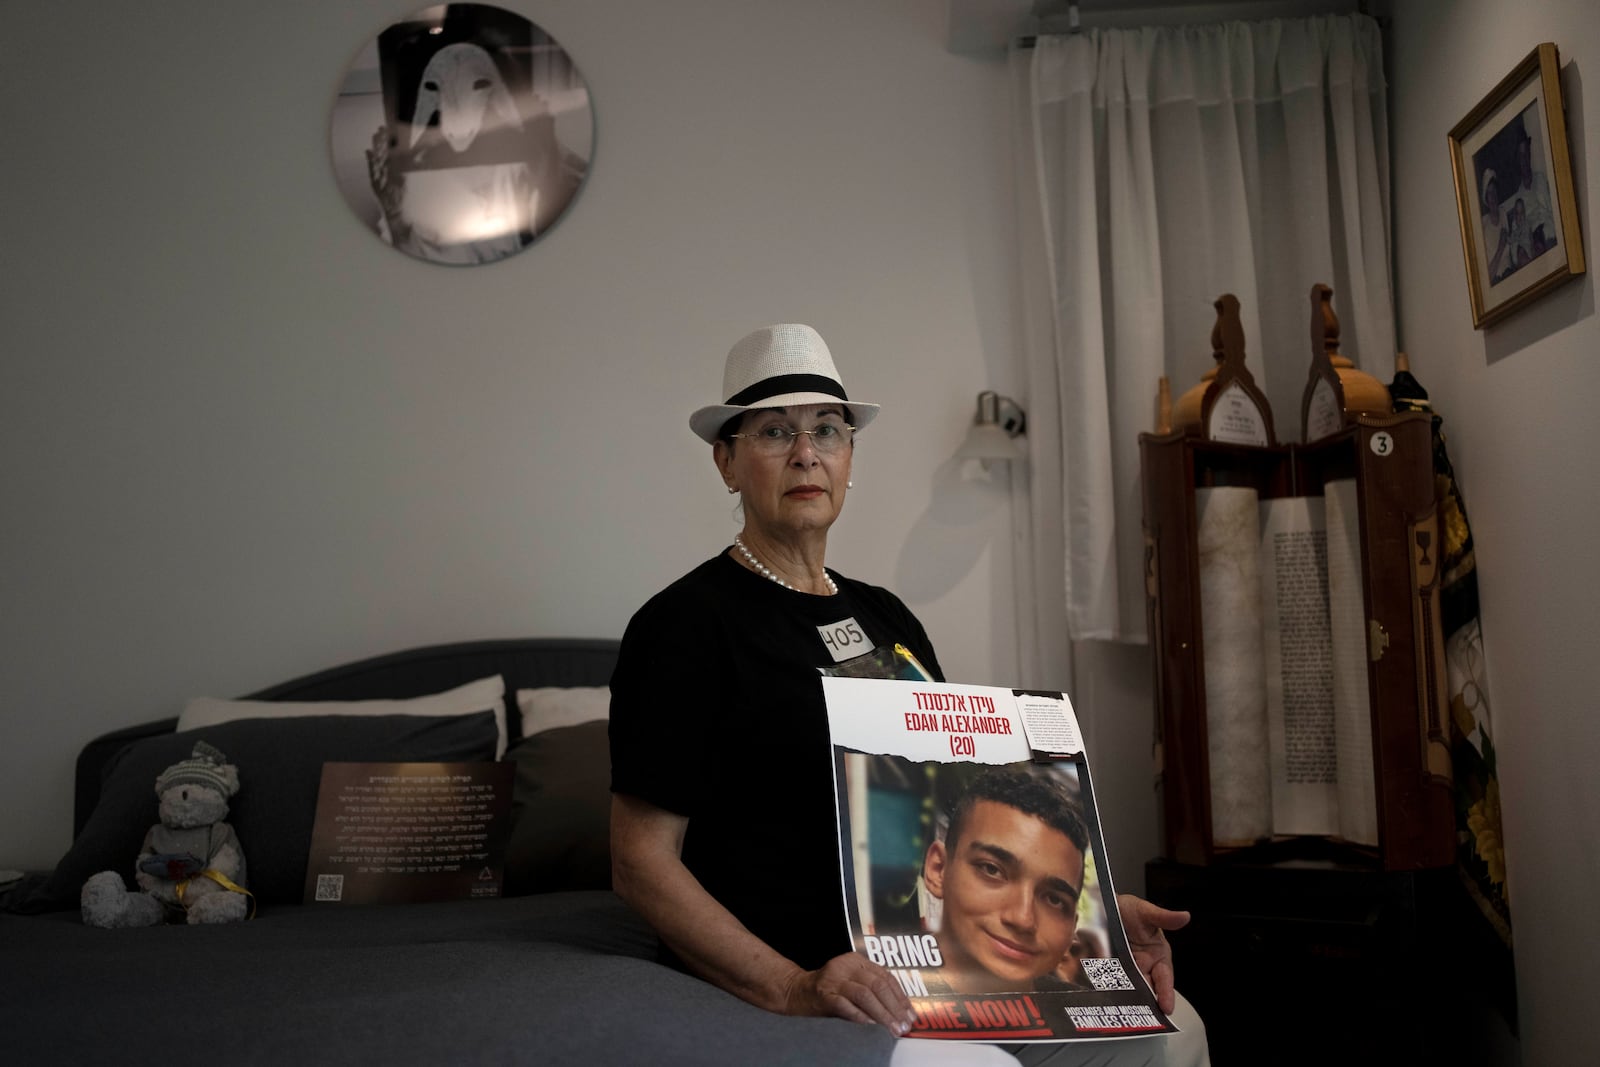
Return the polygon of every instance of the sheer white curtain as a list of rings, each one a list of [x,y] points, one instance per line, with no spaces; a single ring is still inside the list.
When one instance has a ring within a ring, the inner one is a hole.
[[[1065,628],[1073,639],[1146,640],[1138,434],[1153,429],[1159,376],[1169,375],[1175,399],[1213,365],[1209,341],[1217,296],[1230,291],[1242,301],[1248,367],[1269,398],[1279,440],[1298,439],[1301,397],[1311,357],[1309,293],[1314,282],[1332,285],[1345,355],[1384,382],[1393,374],[1394,334],[1390,273],[1387,109],[1379,28],[1366,16],[1328,16],[1294,20],[1103,31],[1041,38],[1012,56],[1017,108],[1031,442],[1030,488],[1041,640],[1055,639],[1063,625],[1046,606],[1064,589]]]

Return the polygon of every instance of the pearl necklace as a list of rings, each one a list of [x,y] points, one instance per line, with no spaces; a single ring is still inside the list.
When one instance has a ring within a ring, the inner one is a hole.
[[[773,572],[758,560],[756,556],[746,547],[738,535],[734,535],[734,545],[756,572],[786,589],[794,590],[793,586]],[[831,595],[838,595],[838,588],[831,576],[825,570],[823,575]]]

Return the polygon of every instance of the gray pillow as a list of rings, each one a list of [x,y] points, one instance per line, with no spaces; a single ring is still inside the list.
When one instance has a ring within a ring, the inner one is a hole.
[[[505,894],[513,895],[570,890],[611,888],[609,840],[610,764],[607,721],[601,720],[541,731],[522,739],[508,750],[507,758],[516,764],[512,823],[504,870]]]
[[[196,742],[204,740],[219,748],[238,769],[241,786],[227,820],[238,834],[247,864],[248,886],[259,905],[298,904],[302,898],[322,765],[326,761],[418,762],[494,760],[498,736],[495,714],[488,710],[478,714],[436,717],[407,715],[245,719],[139,741],[127,747],[107,765],[98,804],[76,840],[48,878],[18,899],[7,899],[7,910],[33,912],[77,907],[83,881],[101,870],[118,871],[131,886],[139,846],[159,817],[154,785],[159,772],[190,754]]]

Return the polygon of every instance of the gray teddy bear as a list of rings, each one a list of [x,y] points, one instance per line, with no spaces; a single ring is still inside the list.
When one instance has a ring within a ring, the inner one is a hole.
[[[216,747],[202,741],[195,744],[190,758],[171,765],[158,776],[154,787],[159,799],[159,822],[147,834],[140,851],[135,876],[141,892],[129,892],[120,873],[106,870],[88,878],[80,894],[81,912],[85,925],[107,928],[156,925],[181,912],[189,924],[241,922],[254,911],[247,888],[245,859],[235,830],[227,823],[228,801],[240,789],[237,770]]]

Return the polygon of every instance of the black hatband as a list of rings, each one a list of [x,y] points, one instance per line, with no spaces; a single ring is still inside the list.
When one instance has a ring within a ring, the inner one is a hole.
[[[846,401],[848,397],[840,383],[826,376],[810,374],[788,374],[766,378],[737,393],[725,402],[728,406],[746,406],[758,400],[793,392],[818,392]]]

